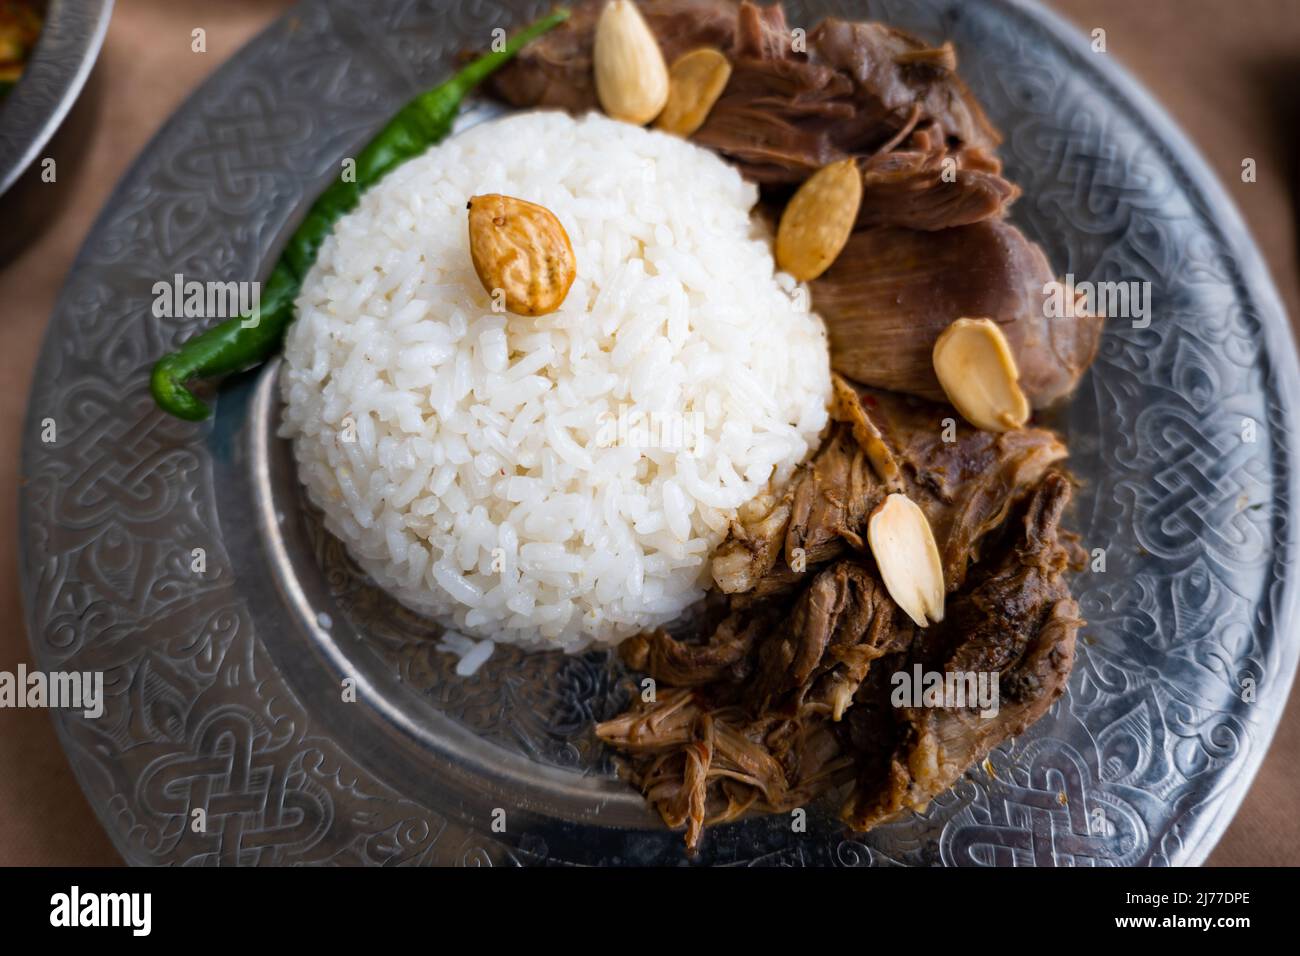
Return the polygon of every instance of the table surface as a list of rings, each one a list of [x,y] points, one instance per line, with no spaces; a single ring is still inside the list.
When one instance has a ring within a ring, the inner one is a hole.
[[[291,4],[285,0],[119,0],[95,76],[96,108],[77,175],[55,187],[68,191],[54,218],[35,243],[0,272],[0,298],[5,347],[0,350],[0,502],[0,568],[0,672],[32,660],[23,626],[17,567],[16,494],[25,402],[46,323],[72,260],[113,186],[159,126],[203,78]],[[1264,253],[1300,338],[1300,276],[1296,226],[1300,200],[1295,186],[1300,119],[1300,0],[1056,0],[1051,4],[1085,31],[1105,28],[1108,51],[1138,77],[1190,135],[1242,211]],[[121,862],[75,782],[46,711],[7,709],[0,711],[0,865],[113,865]],[[1247,798],[1208,862],[1212,865],[1300,865],[1300,788],[1294,785],[1294,769],[1300,761],[1300,695],[1294,692],[1270,751]],[[1257,160],[1257,181],[1243,184],[1239,171],[1246,157]],[[191,30],[206,29],[207,52],[191,52]]]

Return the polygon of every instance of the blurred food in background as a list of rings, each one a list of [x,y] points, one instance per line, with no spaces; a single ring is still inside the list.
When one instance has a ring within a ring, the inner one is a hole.
[[[19,80],[41,30],[44,4],[43,0],[0,0],[0,98],[4,97]]]

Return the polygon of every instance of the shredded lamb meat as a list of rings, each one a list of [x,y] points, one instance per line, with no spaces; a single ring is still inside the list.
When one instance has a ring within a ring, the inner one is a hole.
[[[856,782],[841,815],[854,829],[867,829],[908,809],[920,809],[988,751],[1038,718],[1062,690],[1070,669],[1078,616],[1063,575],[1081,557],[1058,523],[1072,493],[1070,483],[1054,466],[1066,452],[1055,435],[1039,428],[993,435],[962,425],[954,442],[941,442],[935,416],[950,413],[944,406],[849,386],[840,382],[833,434],[771,513],[735,529],[715,559],[715,571],[731,588],[729,611],[703,641],[691,641],[661,630],[624,642],[623,659],[666,689],[596,729],[601,739],[625,755],[627,772],[671,827],[685,827],[688,848],[697,847],[705,825],[730,820],[749,810],[785,812],[842,783]],[[892,485],[874,471],[852,424],[858,414],[871,420],[904,489],[926,510],[940,546],[950,596],[945,622],[922,632],[895,606],[861,541],[864,518]],[[895,708],[889,703],[890,675],[919,663],[933,670],[997,672],[1004,702],[994,719],[964,708]],[[801,572],[776,558],[791,555],[791,540],[807,546]]]

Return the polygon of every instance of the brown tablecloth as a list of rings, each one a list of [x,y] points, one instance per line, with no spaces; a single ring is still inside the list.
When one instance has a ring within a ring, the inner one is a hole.
[[[76,252],[112,188],[151,135],[202,78],[290,4],[280,0],[119,0],[96,75],[100,108],[67,202],[39,241],[0,273],[4,349],[0,349],[0,502],[0,657],[0,670],[12,671],[30,656],[23,628],[16,562],[15,507],[22,422],[31,373],[56,295]],[[1244,213],[1267,258],[1294,321],[1300,316],[1296,218],[1297,133],[1300,117],[1300,3],[1287,0],[1056,0],[1054,6],[1086,30],[1101,26],[1107,33],[1108,52],[1137,74],[1196,142]],[[112,864],[120,861],[73,779],[45,711],[0,709],[0,864]],[[1300,764],[1300,696],[1295,695],[1254,786],[1210,861],[1217,864],[1300,864],[1300,792],[1293,769]],[[1258,180],[1250,185],[1240,182],[1241,160],[1249,156],[1257,160]],[[207,53],[191,53],[190,33],[197,25],[207,29]]]

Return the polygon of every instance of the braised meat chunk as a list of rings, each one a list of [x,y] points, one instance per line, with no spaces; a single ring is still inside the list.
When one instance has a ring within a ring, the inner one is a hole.
[[[841,815],[853,829],[866,830],[910,810],[919,811],[1004,740],[1024,732],[1063,693],[1073,664],[1076,634],[1082,622],[1064,579],[1072,549],[1058,537],[1059,520],[1070,498],[1070,482],[1057,472],[1044,479],[1022,512],[1019,533],[999,545],[999,556],[968,590],[952,598],[950,614],[940,630],[914,642],[897,663],[906,671],[998,675],[998,705],[995,714],[982,713],[973,701],[964,706],[887,708],[874,687],[874,706],[861,709],[861,722],[855,727],[856,707],[850,713],[849,747],[863,747],[870,756]],[[882,748],[891,754],[882,767],[879,757]],[[889,736],[895,741],[892,748],[883,748]]]
[[[1061,473],[1051,470],[1022,492],[1008,525],[1019,530],[993,536],[990,553],[952,597],[945,622],[925,632],[915,627],[890,599],[869,556],[852,555],[832,562],[814,574],[793,600],[782,594],[755,601],[732,600],[734,609],[704,642],[692,644],[658,631],[632,646],[629,661],[666,686],[616,719],[597,725],[599,737],[625,755],[627,774],[671,827],[685,827],[688,848],[696,848],[706,824],[731,820],[747,810],[787,811],[851,779],[855,783],[842,815],[853,829],[864,830],[924,806],[1003,740],[1022,732],[1062,693],[1072,667],[1075,635],[1081,621],[1064,579],[1073,549],[1059,534],[1059,519],[1070,498],[1070,483]],[[893,675],[918,668],[945,674],[983,674],[998,681],[994,714],[981,712],[975,700],[934,707],[892,706]]]
[[[896,149],[929,157],[924,164],[937,175],[925,181],[933,188],[944,188],[936,173],[945,157],[951,157],[953,169],[977,169],[986,186],[1000,171],[991,151],[999,141],[999,136],[955,72],[956,56],[950,43],[935,49],[902,31],[882,25],[827,18],[807,35],[805,49],[796,49],[779,8],[740,4],[731,83],[694,139],[731,159],[751,180],[768,185],[794,185],[825,164],[849,157],[877,157],[877,166],[869,183],[873,197],[884,201],[896,187],[880,160]],[[1017,191],[1003,180],[990,191],[1002,201],[983,207],[986,215],[1000,215]],[[909,224],[920,223],[902,201],[875,203],[876,214],[893,223],[890,211],[897,210]],[[923,177],[915,177],[897,192],[916,194]]]
[[[812,568],[848,551],[862,552],[867,517],[889,492],[903,491],[922,508],[933,529],[949,591],[961,586],[969,563],[978,558],[981,538],[1004,521],[1013,502],[1068,452],[1057,436],[1047,429],[1031,428],[996,434],[978,430],[958,418],[949,406],[849,384],[840,378],[836,383],[835,425],[810,463],[795,476],[785,494],[759,519],[734,524],[728,539],[716,551],[713,563],[714,580],[725,593],[763,596],[795,587],[805,576],[800,569]],[[872,460],[891,463],[878,467]]]
[[[670,827],[686,826],[688,848],[697,847],[704,824],[729,820],[750,809],[774,812],[798,807],[827,789],[852,777],[852,764],[829,725],[841,717],[874,659],[907,646],[911,630],[869,566],[845,560],[820,571],[792,606],[779,600],[786,612],[761,631],[750,650],[748,664],[714,679],[711,661],[697,677],[661,664],[682,658],[675,639],[660,631],[649,639],[656,649],[645,656],[645,666],[655,679],[680,683],[595,729],[600,738],[628,756],[628,773]],[[740,609],[725,621],[703,647],[728,646],[750,610]]]
[[[938,129],[932,127],[915,131],[898,149],[872,155],[862,162],[863,195],[857,219],[858,227],[894,225],[911,229],[929,231],[964,225],[1000,217],[1008,205],[1018,197],[1020,190],[1000,176],[1000,165],[992,156],[977,149],[961,149],[950,166],[944,162],[951,158]]]
[[[639,6],[668,63],[696,47],[714,47],[726,54],[732,65],[731,80],[692,140],[730,159],[746,177],[780,193],[796,186],[826,164],[851,157],[860,158],[864,189],[859,225],[894,225],[931,230],[1002,216],[1019,191],[1003,178],[994,150],[1001,138],[956,72],[956,55],[950,43],[934,48],[905,32],[879,24],[827,18],[797,44],[780,5],[763,6],[732,0],[642,0]],[[595,28],[603,0],[576,3],[570,20],[532,44],[493,78],[490,87],[498,97],[517,107],[552,107],[578,112],[599,108],[591,70]]]
[[[946,397],[936,377],[932,360],[933,344],[943,329],[958,317],[987,317],[999,325],[1016,355],[1021,387],[1034,408],[1049,406],[1071,392],[1096,355],[1103,319],[1090,316],[1052,317],[1046,305],[1053,276],[1042,250],[1008,222],[992,220],[934,232],[888,227],[862,229],[853,234],[834,265],[812,284],[813,305],[826,321],[831,338],[833,366],[844,375],[867,384],[943,401]]]

